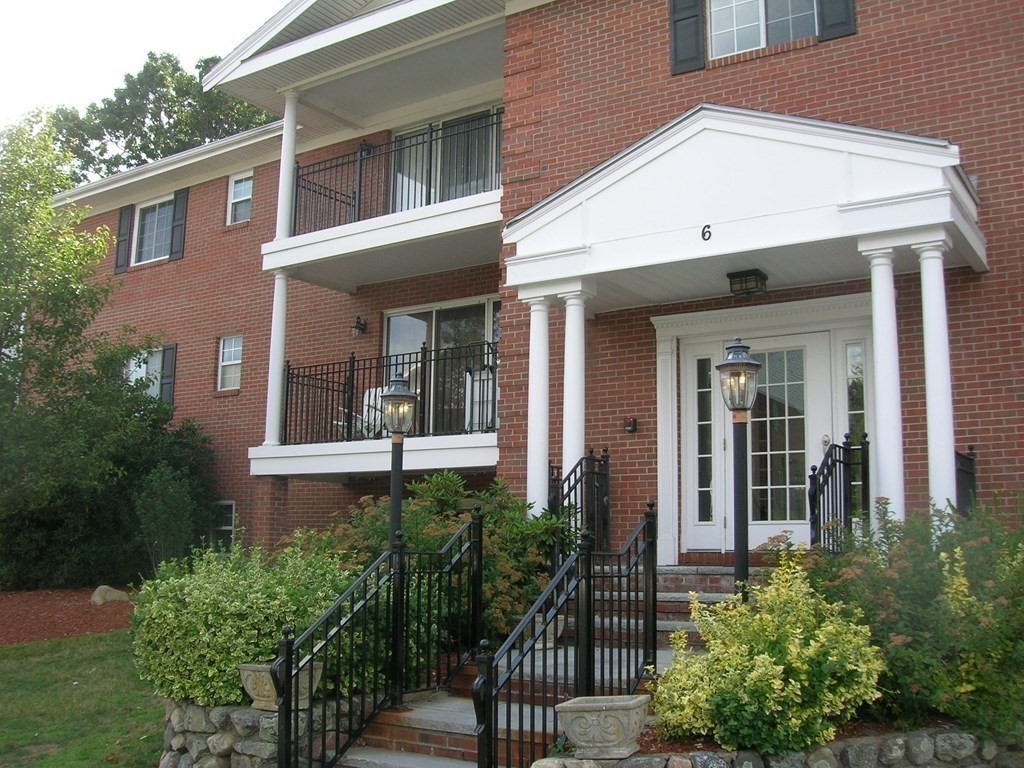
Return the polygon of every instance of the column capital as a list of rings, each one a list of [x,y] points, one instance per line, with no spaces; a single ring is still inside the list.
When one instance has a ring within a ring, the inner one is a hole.
[[[866,257],[871,264],[880,263],[885,263],[892,264],[895,253],[894,248],[890,247],[879,247],[861,250],[861,254]]]
[[[934,258],[936,257],[940,258],[951,249],[951,244],[948,238],[933,239],[912,244],[913,251],[922,259],[930,257]]]
[[[533,310],[535,308],[547,308],[550,306],[551,300],[549,296],[538,296],[524,299],[520,299],[521,301]]]

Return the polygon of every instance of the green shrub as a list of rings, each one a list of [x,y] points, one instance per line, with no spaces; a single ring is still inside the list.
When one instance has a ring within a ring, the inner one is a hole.
[[[751,587],[751,603],[735,599],[707,608],[694,601],[694,620],[708,648],[704,654],[687,651],[684,632],[672,639],[676,652],[672,664],[657,682],[653,702],[659,732],[664,738],[676,740],[696,735],[711,735],[726,749],[751,748],[776,755],[807,748],[833,738],[837,726],[850,718],[861,704],[878,697],[876,683],[883,666],[879,651],[869,643],[869,629],[843,617],[838,606],[828,602],[813,590],[794,556],[785,556],[766,586]]]
[[[322,538],[299,532],[294,543],[277,553],[272,561],[259,547],[246,551],[238,546],[227,552],[196,550],[190,560],[162,563],[154,579],[144,582],[138,596],[132,626],[134,654],[142,678],[152,683],[159,695],[176,700],[190,700],[209,706],[242,702],[244,697],[237,668],[240,663],[262,662],[276,655],[283,625],[301,630],[313,623],[354,580],[343,555],[332,551]]]
[[[458,509],[466,498],[479,502],[483,515],[484,538],[483,563],[484,633],[491,640],[506,636],[547,584],[550,546],[562,523],[550,515],[528,516],[526,503],[515,496],[498,480],[482,492],[467,492],[463,478],[446,470],[408,485],[402,513],[402,532],[408,549],[414,551],[438,551],[470,516]],[[354,563],[361,567],[387,549],[389,532],[389,500],[365,497],[337,519],[331,531],[333,538],[353,553]]]
[[[944,513],[911,516],[904,522],[894,520],[884,503],[877,510],[879,526],[875,537],[850,537],[839,556],[815,555],[807,560],[812,583],[825,594],[862,612],[886,658],[887,669],[880,682],[883,694],[875,715],[916,725],[935,713],[950,715],[975,732],[996,735],[1017,731],[1024,716],[1024,543],[1019,529],[1010,529],[988,510],[977,510],[970,518]]]

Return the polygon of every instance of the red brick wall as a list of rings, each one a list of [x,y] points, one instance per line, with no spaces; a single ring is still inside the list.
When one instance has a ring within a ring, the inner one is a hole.
[[[959,145],[965,171],[980,178],[981,217],[991,272],[980,276],[966,269],[947,271],[957,449],[977,446],[979,481],[986,501],[998,490],[1020,490],[1024,440],[1019,406],[1024,399],[1024,379],[1014,372],[1003,374],[1006,354],[1015,356],[1021,328],[1021,261],[1024,139],[1018,123],[1024,107],[1024,4],[1016,0],[857,0],[857,35],[823,43],[792,44],[719,61],[702,71],[671,76],[667,0],[562,0],[507,18],[505,45],[503,209],[506,221],[701,101],[948,139]],[[642,515],[644,499],[655,494],[654,331],[648,320],[653,315],[734,305],[730,298],[602,315],[587,324],[587,441],[596,448],[608,445],[612,454],[613,492],[622,530]],[[500,471],[520,493],[525,490],[526,394],[529,312],[506,291],[502,313]],[[897,278],[909,509],[927,504],[919,279],[915,273]],[[868,289],[866,282],[770,293],[760,300],[775,302]],[[552,310],[552,370],[560,366],[561,313]],[[641,421],[637,434],[624,434],[620,422],[627,414]],[[559,455],[560,423],[552,418],[551,454]],[[553,390],[551,403],[556,414],[561,394]]]

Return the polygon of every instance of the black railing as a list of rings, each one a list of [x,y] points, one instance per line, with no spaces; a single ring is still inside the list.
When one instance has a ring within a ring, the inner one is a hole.
[[[463,346],[431,350],[424,345],[419,352],[370,358],[356,358],[354,352],[346,361],[298,367],[287,364],[282,444],[298,444],[357,441],[385,437],[381,396],[393,377],[401,372],[407,376],[410,388],[418,396],[417,409],[412,435],[445,435],[494,431],[496,427],[496,344],[483,342]]]
[[[966,516],[974,509],[977,491],[976,454],[973,445],[969,445],[967,453],[956,452],[955,457],[956,465],[956,509],[959,514]]]
[[[562,737],[555,705],[576,696],[611,695],[633,693],[655,660],[656,626],[656,569],[657,525],[653,501],[648,503],[645,517],[618,553],[593,553],[590,531],[583,529],[579,551],[568,554],[542,594],[498,650],[492,654],[483,642],[477,660],[479,673],[473,686],[479,768],[526,766],[547,755],[548,748]]]
[[[565,476],[561,477],[561,468],[554,465],[549,466],[549,489],[548,510],[565,517],[571,540],[576,541],[581,531],[585,529],[590,531],[595,548],[600,551],[610,551],[610,465],[608,449],[604,448],[600,456],[595,456],[592,448]],[[561,560],[561,553],[554,552],[551,561],[556,564]]]
[[[364,143],[355,153],[305,165],[297,165],[293,232],[298,235],[498,189],[500,185],[501,111],[432,126],[375,147]]]
[[[382,709],[401,702],[405,692],[442,689],[465,663],[482,631],[482,518],[478,508],[471,522],[464,524],[440,552],[408,552],[401,541],[378,558],[315,624],[294,640],[286,629],[272,670],[278,694],[278,766],[292,768],[314,764],[327,768],[336,764]],[[305,690],[317,693],[306,701],[284,692]]]
[[[811,546],[818,546],[827,551],[838,551],[845,535],[852,530],[854,517],[870,521],[870,495],[869,444],[865,435],[859,445],[852,445],[848,433],[841,444],[833,443],[829,445],[820,465],[811,467],[808,490]]]

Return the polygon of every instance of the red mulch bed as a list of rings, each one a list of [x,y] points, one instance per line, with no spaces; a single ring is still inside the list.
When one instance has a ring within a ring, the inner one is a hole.
[[[122,601],[109,602],[98,606],[91,603],[92,588],[74,590],[0,591],[0,616],[4,617],[0,624],[0,646],[106,632],[127,628],[134,603]]]

